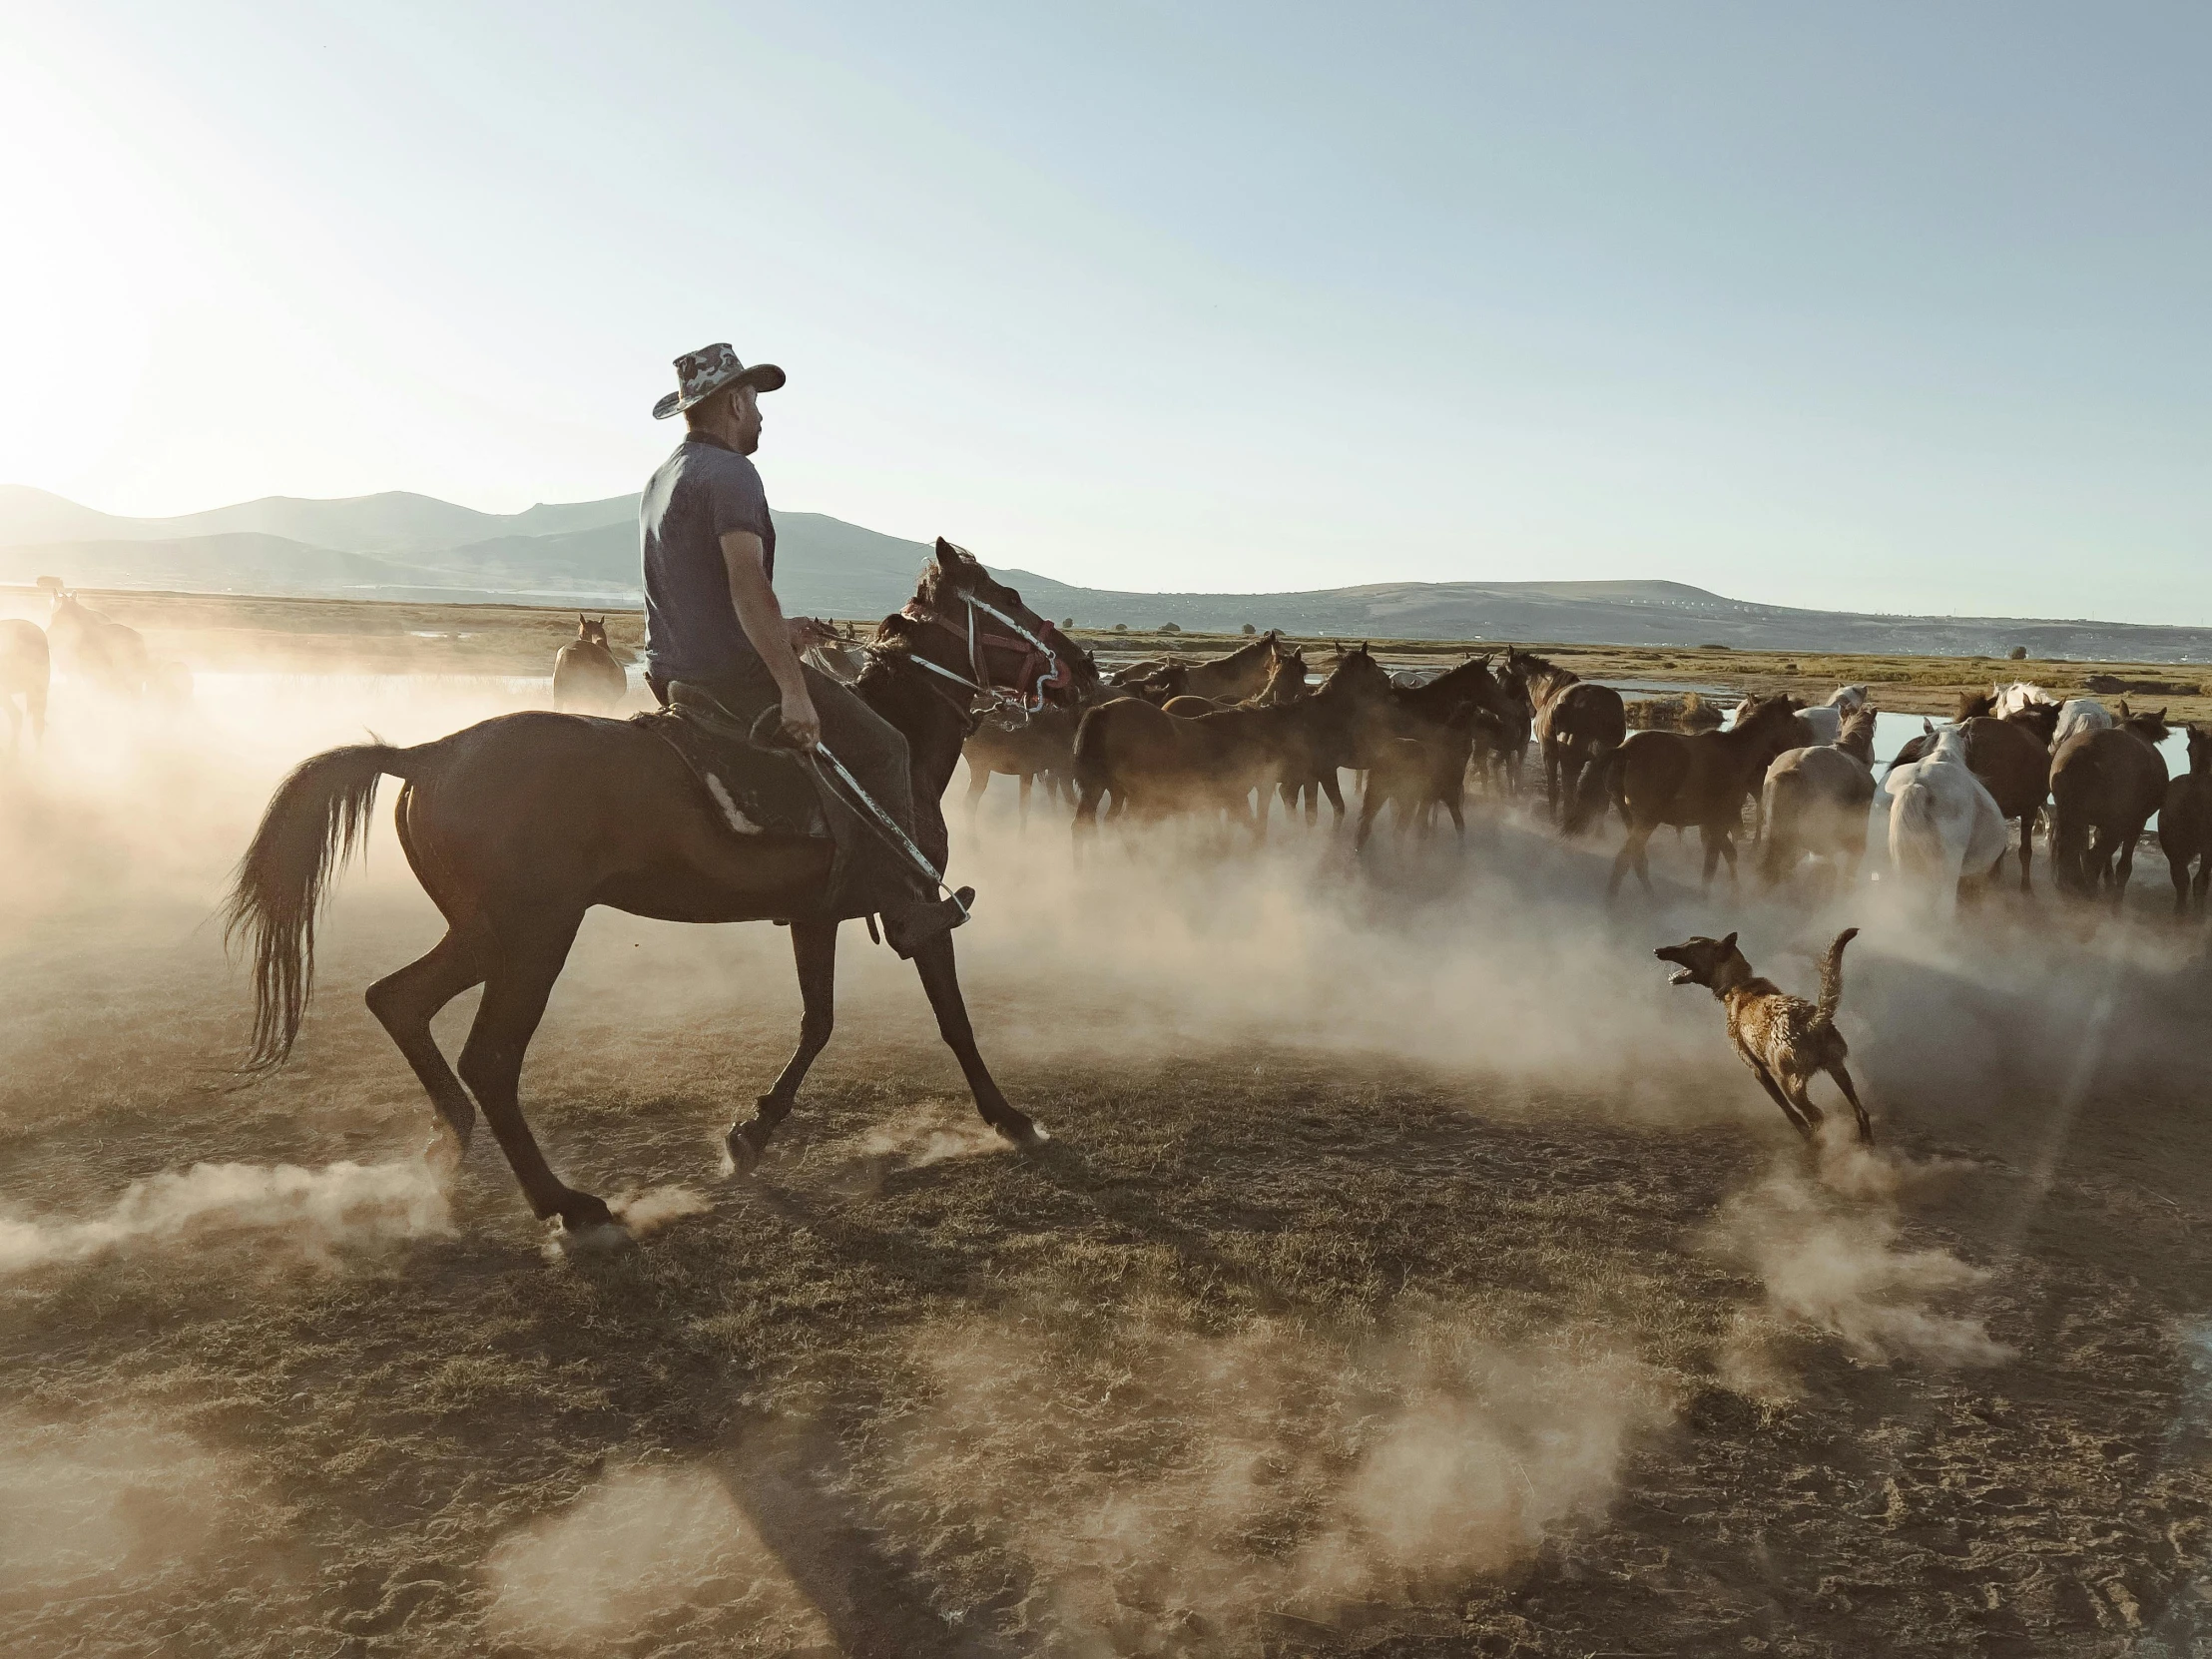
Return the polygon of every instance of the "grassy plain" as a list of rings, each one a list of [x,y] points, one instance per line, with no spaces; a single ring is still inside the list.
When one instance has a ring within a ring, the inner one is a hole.
[[[549,673],[552,654],[574,631],[574,611],[532,606],[426,604],[133,592],[87,593],[87,601],[148,634],[156,653],[198,668],[277,671],[524,675]],[[2212,720],[2212,685],[2184,666],[2157,664],[1758,652],[1741,650],[1581,646],[1517,641],[1587,678],[1643,680],[1661,684],[1714,685],[1767,695],[1782,691],[1819,703],[1840,684],[1869,683],[1881,708],[1899,713],[1948,715],[1959,692],[2024,678],[2058,696],[2084,695],[2089,675],[2105,675],[2165,689],[2135,694],[2146,705],[2167,708],[2171,720]],[[1217,655],[1244,643],[1240,635],[1075,630],[1079,642],[1106,653]],[[1387,659],[1408,663],[1451,661],[1489,645],[1459,641],[1395,640],[1374,642]],[[634,655],[643,649],[643,615],[614,611],[607,614],[610,643]],[[0,588],[0,614],[41,615],[44,608],[33,590]],[[1316,648],[1317,662],[1343,640],[1316,638],[1296,642]],[[846,624],[865,630],[873,618]]]

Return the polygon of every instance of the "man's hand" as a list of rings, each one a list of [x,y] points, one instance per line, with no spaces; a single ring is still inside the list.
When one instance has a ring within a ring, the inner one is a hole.
[[[787,617],[790,644],[795,654],[801,654],[816,646],[833,642],[835,637],[832,631],[818,619],[807,617]]]
[[[821,738],[821,719],[808,693],[802,685],[786,691],[781,699],[782,731],[786,739],[797,748],[811,751],[819,745]]]

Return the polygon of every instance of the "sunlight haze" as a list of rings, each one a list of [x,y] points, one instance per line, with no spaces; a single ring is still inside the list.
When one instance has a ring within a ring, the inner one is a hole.
[[[498,512],[635,491],[675,437],[647,415],[677,352],[718,338],[787,367],[760,458],[773,502],[916,539],[945,533],[992,561],[1111,589],[1281,590],[1388,580],[1666,578],[1769,604],[2212,622],[2212,328],[2205,303],[2211,16],[2190,6],[898,7],[135,4],[14,5],[0,62],[0,475],[117,513],[166,516],[254,497],[411,490]]]

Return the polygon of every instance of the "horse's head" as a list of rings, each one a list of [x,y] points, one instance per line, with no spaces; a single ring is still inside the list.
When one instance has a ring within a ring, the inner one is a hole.
[[[2166,709],[2128,714],[2124,702],[2121,706],[2122,718],[2121,722],[2138,736],[2155,746],[2165,741],[2170,734],[2170,729],[2165,717]]]
[[[2028,701],[2005,717],[2008,722],[2026,730],[2046,747],[2052,741],[2061,709],[2059,704],[2045,700]]]
[[[2191,723],[2185,728],[2187,735],[2187,755],[2190,775],[2200,777],[2212,772],[2212,731]]]
[[[1836,747],[1856,756],[1871,767],[1874,760],[1874,741],[1878,723],[1878,713],[1870,703],[1862,702],[1845,710],[1840,718]]]
[[[607,645],[607,641],[604,616],[594,620],[579,613],[577,638],[580,643],[596,645],[604,649]]]
[[[1968,719],[1991,716],[1995,711],[1996,696],[1992,690],[1977,693],[1961,691],[1957,696],[1953,719],[1954,723],[1962,723]]]
[[[1017,590],[996,581],[973,555],[940,537],[905,610],[886,624],[902,620],[925,625],[918,630],[898,629],[914,652],[986,689],[1012,693],[1025,702],[1076,705],[1093,700],[1101,686],[1098,671],[1090,655],[1065,637],[1053,623],[1025,606]]]
[[[1341,653],[1316,697],[1359,702],[1377,701],[1388,697],[1391,687],[1390,678],[1365,642],[1358,647]]]

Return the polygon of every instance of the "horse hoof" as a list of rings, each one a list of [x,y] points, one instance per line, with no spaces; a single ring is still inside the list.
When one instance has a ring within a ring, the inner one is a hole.
[[[1025,1117],[1018,1125],[993,1125],[1001,1138],[1018,1150],[1033,1152],[1041,1149],[1053,1139],[1044,1126]]]
[[[765,1150],[765,1134],[755,1139],[756,1122],[733,1125],[725,1140],[727,1163],[725,1174],[733,1177],[750,1175],[760,1166]]]
[[[620,1224],[604,1201],[589,1193],[571,1192],[556,1210],[565,1231],[571,1234],[579,1234],[599,1229],[622,1229]]]

